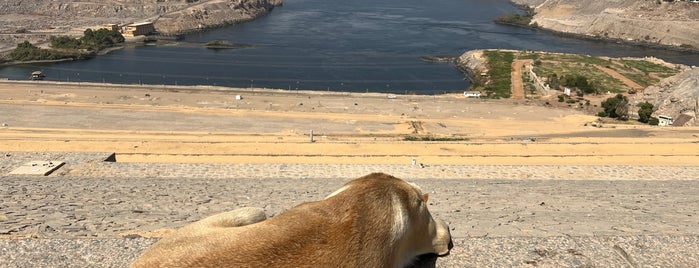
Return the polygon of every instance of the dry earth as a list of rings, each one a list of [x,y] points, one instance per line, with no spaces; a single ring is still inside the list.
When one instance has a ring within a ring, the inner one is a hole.
[[[532,22],[545,29],[594,38],[605,39],[614,39],[648,45],[660,45],[689,48],[696,50],[699,46],[699,20],[699,4],[687,1],[660,1],[638,0],[601,1],[589,0],[514,0],[515,3],[529,6],[533,8],[536,14]]]
[[[239,23],[251,20],[268,13],[275,6],[281,5],[281,0],[199,0],[195,1],[173,0],[144,1],[138,0],[104,0],[82,1],[56,0],[51,1],[37,0],[25,0],[21,1],[0,1],[0,52],[6,52],[15,48],[17,44],[27,40],[39,46],[46,47],[51,36],[79,36],[88,28],[96,29],[110,23],[123,24],[145,21],[153,22],[157,31],[166,34],[171,34],[187,32],[225,25]]]
[[[548,108],[528,101],[466,99],[459,95],[429,96],[399,96],[389,98],[384,94],[321,93],[315,92],[204,87],[138,86],[44,82],[0,82],[0,124],[0,147],[10,151],[37,151],[116,152],[120,161],[141,162],[296,163],[363,163],[380,164],[409,163],[414,157],[426,164],[546,164],[699,165],[699,127],[674,128],[629,124],[606,124],[601,127],[591,126],[596,118],[571,109]],[[442,141],[405,141],[406,137],[428,137]],[[314,143],[309,141],[312,130]]]

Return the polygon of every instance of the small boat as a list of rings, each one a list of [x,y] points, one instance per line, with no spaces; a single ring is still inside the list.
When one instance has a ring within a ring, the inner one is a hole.
[[[34,80],[42,80],[46,77],[45,76],[41,71],[34,71],[33,73],[32,71],[31,78],[29,79]]]

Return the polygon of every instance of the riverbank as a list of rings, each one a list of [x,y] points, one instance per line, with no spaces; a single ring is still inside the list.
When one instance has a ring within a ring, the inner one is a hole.
[[[274,8],[282,5],[282,0],[247,0],[231,3],[215,0],[185,1],[171,1],[152,3],[121,3],[116,7],[110,4],[67,1],[60,0],[49,3],[39,0],[28,0],[17,6],[12,2],[0,2],[0,23],[0,53],[6,53],[15,48],[17,44],[27,40],[36,45],[44,47],[48,44],[51,36],[79,36],[88,28],[97,29],[109,23],[125,24],[142,21],[149,21],[154,22],[156,30],[162,34],[171,35],[201,31],[208,29],[246,22],[267,14]]]
[[[628,0],[612,2],[557,0],[512,0],[513,3],[526,6],[534,10],[534,15],[529,25],[562,36],[627,44],[655,48],[667,48],[680,51],[699,52],[699,34],[696,30],[699,26],[699,12],[699,4],[686,1],[662,2],[635,0]]]

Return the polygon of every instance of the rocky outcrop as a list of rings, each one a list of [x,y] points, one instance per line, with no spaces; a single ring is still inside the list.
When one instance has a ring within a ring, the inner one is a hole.
[[[155,21],[155,25],[157,30],[162,33],[178,33],[198,30],[232,24],[250,20],[267,13],[272,10],[275,6],[281,5],[281,0],[239,0],[235,1],[211,1],[204,4],[192,6],[175,12],[170,12],[160,16]]]
[[[17,43],[27,40],[37,43],[46,42],[51,35],[67,35],[76,36],[81,34],[87,28],[95,28],[108,23],[124,24],[133,22],[152,21],[159,32],[167,34],[178,33],[193,31],[251,20],[267,13],[274,7],[282,4],[281,0],[104,0],[88,1],[54,0],[50,1],[40,0],[24,0],[20,1],[0,1],[0,51],[14,48]]]
[[[683,118],[685,119],[678,123],[685,126],[699,126],[699,120],[696,119],[699,114],[699,67],[694,67],[674,76],[664,79],[657,85],[648,87],[644,91],[643,99],[654,105],[655,109],[653,116],[664,115],[673,117],[674,119]]]
[[[535,15],[531,22],[541,28],[563,33],[579,35],[591,38],[611,39],[648,45],[670,46],[692,50],[699,50],[699,3],[684,1],[671,2],[650,0],[618,0],[608,1],[586,0],[513,0],[514,3],[533,7]]]
[[[487,64],[487,60],[483,54],[483,50],[472,50],[464,53],[454,60],[454,64],[458,70],[459,70],[473,83],[483,82],[482,81],[478,81],[481,74],[487,72],[488,65]]]

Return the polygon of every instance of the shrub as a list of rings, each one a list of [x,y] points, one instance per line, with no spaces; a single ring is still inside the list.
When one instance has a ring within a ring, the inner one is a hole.
[[[650,117],[648,121],[648,124],[651,125],[658,125],[659,123],[659,119],[655,117]]]
[[[621,120],[625,120],[628,119],[628,98],[620,94],[618,94],[614,97],[609,98],[601,103],[604,110],[607,115],[612,118],[617,118]]]
[[[649,123],[649,119],[651,118],[651,114],[653,113],[653,105],[646,101],[647,102],[639,103],[638,106],[639,108],[638,113],[639,118],[638,120],[643,123]]]
[[[57,51],[42,49],[35,46],[28,41],[24,41],[23,43],[18,44],[16,48],[10,53],[11,60],[18,61],[46,60],[55,60],[74,56],[72,55],[67,55],[64,53]]]

